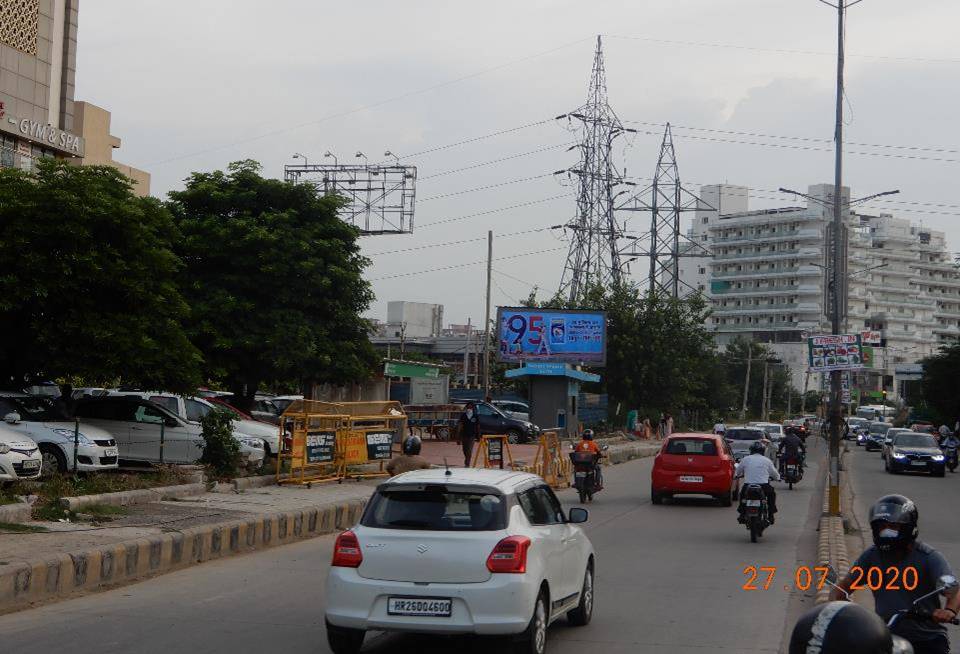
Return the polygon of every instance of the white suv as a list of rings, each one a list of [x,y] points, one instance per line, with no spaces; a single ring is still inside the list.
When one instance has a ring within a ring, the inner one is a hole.
[[[595,555],[592,544],[578,525],[588,519],[585,509],[573,508],[566,517],[558,499],[544,481],[536,475],[496,470],[456,468],[413,471],[397,476],[377,487],[358,525],[337,537],[326,589],[326,625],[329,645],[335,654],[348,654],[360,651],[366,630],[514,636],[515,651],[536,654],[544,653],[548,625],[564,615],[572,625],[586,625],[592,617]]]

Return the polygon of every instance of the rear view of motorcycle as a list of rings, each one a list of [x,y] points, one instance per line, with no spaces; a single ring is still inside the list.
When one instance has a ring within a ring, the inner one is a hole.
[[[782,468],[783,481],[787,483],[790,490],[793,490],[793,485],[800,482],[803,476],[803,469],[801,461],[798,458],[787,455],[783,455]]]
[[[747,484],[740,493],[740,504],[738,510],[739,515],[738,522],[745,525],[750,533],[751,542],[757,542],[758,538],[762,536],[764,530],[770,525],[769,516],[769,506],[766,494],[762,486],[755,484]]]
[[[569,454],[573,465],[574,475],[574,487],[578,490],[579,498],[581,503],[592,501],[594,493],[597,492],[597,475],[596,470],[600,456],[591,452],[586,452],[576,451]]]

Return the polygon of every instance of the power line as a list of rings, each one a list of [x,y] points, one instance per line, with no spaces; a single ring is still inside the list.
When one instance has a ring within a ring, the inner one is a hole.
[[[405,273],[401,273],[372,279],[368,281],[378,281],[443,271],[463,268],[487,263],[485,258],[481,260],[424,270]],[[526,252],[514,255],[502,257],[497,257],[492,260],[497,261],[509,260],[565,250],[565,246],[543,250],[530,252]]]
[[[482,241],[487,241],[487,236],[481,237],[429,244],[402,249],[372,253],[366,256],[377,256],[402,253],[427,249],[457,245]],[[495,235],[498,239],[507,238],[550,230],[550,227],[545,227],[515,232]]]
[[[527,207],[569,197],[567,194],[561,194],[508,206],[476,213],[450,218],[439,220],[429,223],[419,225],[418,229],[422,229],[426,227],[460,221],[468,219],[502,212],[514,209]]]
[[[432,153],[449,149],[503,135],[513,133],[528,128],[552,123],[554,119],[544,119],[497,131],[483,135],[466,139],[456,142],[423,150],[422,151],[404,155],[403,159],[410,159]]]
[[[419,202],[426,202],[480,191],[524,182],[534,180],[541,179],[549,177],[553,177],[553,173],[546,173],[546,174],[514,179],[487,185],[443,194],[420,199]]]
[[[523,157],[531,155],[574,145],[568,142],[539,148],[534,150],[482,162],[459,168],[439,172],[420,178],[421,182],[425,180],[469,170]]]

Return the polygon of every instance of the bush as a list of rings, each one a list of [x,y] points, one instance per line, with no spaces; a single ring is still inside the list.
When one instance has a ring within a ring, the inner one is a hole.
[[[216,410],[209,413],[201,419],[202,435],[204,440],[203,451],[200,462],[208,466],[217,477],[231,477],[236,475],[242,461],[239,442],[233,437],[232,422],[232,415],[225,411]]]

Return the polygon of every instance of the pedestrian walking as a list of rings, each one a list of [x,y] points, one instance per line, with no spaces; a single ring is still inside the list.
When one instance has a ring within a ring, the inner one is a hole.
[[[726,433],[726,426],[723,418],[721,416],[716,424],[714,425],[713,430],[714,434],[722,436]]]
[[[464,467],[470,467],[473,448],[476,441],[479,437],[479,417],[474,402],[468,402],[459,420],[459,425],[460,441],[464,457]]]
[[[643,425],[643,437],[646,439],[653,439],[653,429],[650,420],[648,416],[644,416],[642,423]]]
[[[674,424],[674,420],[671,414],[667,413],[665,417],[666,428],[666,432],[665,436],[668,437],[673,433]]]

